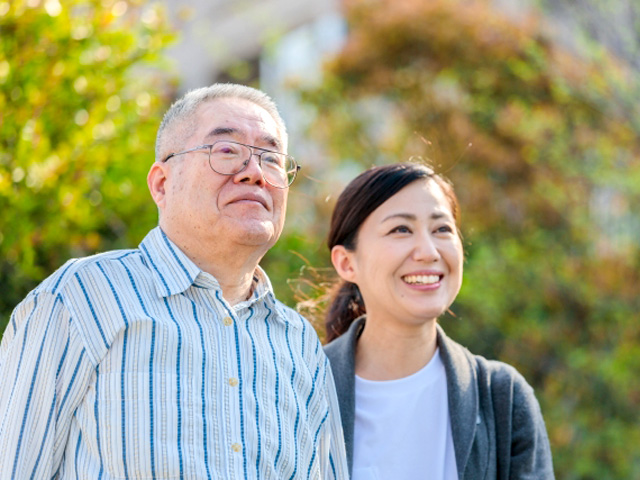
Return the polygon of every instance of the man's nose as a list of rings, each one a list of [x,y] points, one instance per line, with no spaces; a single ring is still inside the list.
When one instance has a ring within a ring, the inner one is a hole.
[[[258,185],[264,185],[265,182],[261,165],[261,159],[260,154],[253,152],[252,153],[245,168],[242,171],[235,175],[236,182],[243,182],[254,183]]]

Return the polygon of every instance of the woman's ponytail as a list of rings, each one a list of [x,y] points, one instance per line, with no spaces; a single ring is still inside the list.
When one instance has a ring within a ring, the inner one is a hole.
[[[326,331],[326,341],[329,342],[338,337],[347,331],[354,320],[366,313],[365,306],[361,295],[358,286],[352,282],[342,281],[336,286],[330,301],[325,323]]]

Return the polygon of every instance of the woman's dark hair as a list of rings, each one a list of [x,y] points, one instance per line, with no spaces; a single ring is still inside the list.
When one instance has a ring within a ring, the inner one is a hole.
[[[450,182],[424,164],[407,162],[403,163],[373,167],[358,176],[348,184],[338,198],[332,215],[328,240],[329,251],[336,245],[342,245],[348,250],[354,250],[360,227],[373,211],[409,184],[422,179],[432,179],[442,190],[450,204],[454,220],[458,221],[459,207],[457,198]],[[327,343],[346,332],[353,321],[360,316],[366,313],[364,302],[356,284],[342,280],[334,287],[325,319]]]

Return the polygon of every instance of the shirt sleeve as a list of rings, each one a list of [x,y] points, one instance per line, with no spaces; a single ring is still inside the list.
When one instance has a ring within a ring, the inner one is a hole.
[[[325,388],[328,405],[327,419],[324,426],[324,433],[320,446],[321,470],[323,479],[340,480],[348,479],[348,469],[346,457],[346,451],[339,407],[332,372],[327,358],[325,364],[326,371]]]
[[[0,461],[0,479],[27,478],[50,478],[56,475],[63,456],[74,412],[85,394],[93,368],[72,323],[72,319],[60,296],[46,291],[32,293],[14,310],[0,346]]]

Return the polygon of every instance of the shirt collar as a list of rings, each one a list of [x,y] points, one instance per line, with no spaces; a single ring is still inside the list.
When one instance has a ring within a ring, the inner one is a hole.
[[[252,303],[259,300],[266,299],[271,302],[275,302],[275,297],[270,279],[261,267],[258,265],[254,273],[254,281],[252,293],[248,300],[248,301]]]
[[[140,249],[151,270],[158,295],[162,297],[166,297],[181,293],[191,286],[201,271],[165,234],[159,226],[150,231],[140,244]]]
[[[183,251],[178,248],[158,226],[151,230],[140,244],[140,251],[150,267],[158,295],[164,297],[182,293],[193,285],[200,288],[212,288],[220,291],[220,286],[216,278],[210,274],[201,270]],[[247,300],[238,305],[248,306],[262,299],[268,300],[271,304],[275,304],[275,298],[270,280],[262,268],[258,266],[254,274],[253,292]]]

